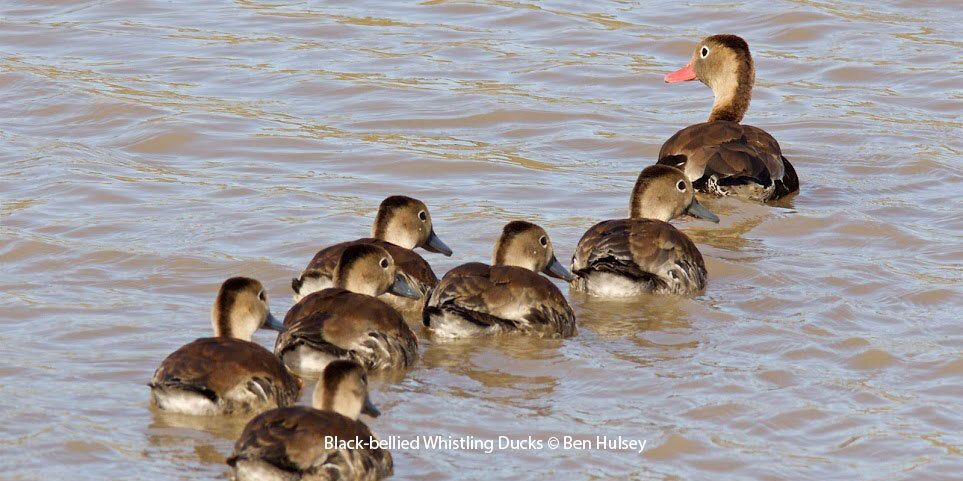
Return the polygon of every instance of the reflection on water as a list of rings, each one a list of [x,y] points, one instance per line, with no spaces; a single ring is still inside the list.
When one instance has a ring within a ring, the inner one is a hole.
[[[441,342],[422,330],[420,319],[407,319],[421,341],[422,358],[414,371],[373,378],[373,398],[385,414],[368,424],[381,436],[632,436],[648,440],[645,454],[536,450],[489,454],[476,451],[397,451],[396,471],[401,479],[610,479],[946,479],[963,470],[961,403],[961,287],[960,140],[959,9],[955,2],[909,0],[864,6],[846,2],[648,5],[629,2],[185,2],[9,2],[0,8],[0,191],[0,248],[3,330],[0,336],[0,465],[9,479],[224,479],[228,454],[245,420],[181,418],[149,409],[146,383],[159,361],[182,344],[209,333],[208,308],[222,279],[236,274],[256,277],[268,286],[275,315],[290,307],[289,281],[322,245],[367,235],[376,206],[388,194],[405,193],[427,202],[438,231],[456,252],[451,259],[425,254],[439,275],[462,262],[488,260],[500,229],[508,219],[528,218],[549,230],[560,259],[567,259],[584,230],[600,220],[624,217],[635,177],[676,129],[706,119],[712,93],[696,82],[666,87],[661,77],[686,61],[697,38],[710,33],[739,32],[752,46],[759,77],[746,121],[771,131],[800,173],[802,193],[770,207],[719,198],[705,201],[723,222],[677,221],[701,248],[709,271],[709,290],[698,299],[656,297],[608,302],[572,294],[580,335],[564,340],[507,337]],[[256,341],[272,346],[271,333],[257,333]],[[301,402],[308,403],[313,382],[308,381]]]

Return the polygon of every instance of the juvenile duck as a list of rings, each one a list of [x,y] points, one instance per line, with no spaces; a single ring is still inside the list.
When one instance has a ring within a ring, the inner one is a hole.
[[[383,294],[380,298],[400,311],[418,311],[423,307],[425,298],[439,280],[428,263],[412,249],[419,247],[431,252],[451,256],[452,251],[434,232],[431,216],[425,204],[419,200],[404,196],[391,196],[382,201],[372,227],[372,237],[333,245],[318,252],[298,278],[292,280],[292,287],[295,293],[293,302],[297,302],[309,294],[332,286],[334,271],[344,249],[352,245],[373,244],[387,250],[397,265],[399,274],[420,294],[417,298],[400,297],[392,293]]]
[[[793,166],[782,154],[778,142],[768,133],[756,127],[740,124],[749,106],[755,75],[754,65],[747,43],[738,36],[725,34],[707,37],[698,44],[688,65],[665,76],[665,82],[672,83],[698,79],[713,90],[715,100],[708,121],[682,129],[665,142],[660,151],[658,163],[679,167],[700,191],[717,195],[733,195],[754,200],[766,201],[779,198],[799,190],[799,181]]]
[[[492,265],[474,262],[456,267],[447,273],[433,292],[424,310],[423,322],[434,334],[444,337],[461,337],[502,332],[524,331],[551,336],[567,337],[576,334],[575,315],[560,290],[538,272],[569,281],[573,277],[558,261],[554,255],[552,243],[544,229],[530,222],[512,221],[505,226],[494,250]]]
[[[681,171],[673,167],[662,165],[653,165],[644,169],[639,176],[632,193],[629,219],[603,221],[590,228],[580,240],[573,257],[572,270],[577,278],[571,283],[573,289],[597,296],[616,297],[632,296],[647,292],[692,295],[704,291],[706,280],[706,269],[700,252],[688,237],[667,222],[672,219],[686,214],[716,222],[718,218],[695,199],[693,186]]]
[[[236,442],[232,456],[227,459],[237,481],[257,481],[334,480],[351,481],[381,479],[393,475],[393,461],[390,452],[370,443],[374,436],[367,426],[357,419],[363,413],[376,418],[380,414],[368,397],[367,379],[363,368],[352,361],[333,361],[326,367],[313,395],[312,407],[293,406],[276,409],[261,414],[249,422]],[[361,440],[360,446],[339,447],[335,442]]]
[[[213,305],[211,315],[215,337],[198,339],[182,347],[167,357],[156,371],[150,383],[152,404],[162,410],[186,414],[205,415],[254,413],[292,404],[296,401],[302,383],[287,371],[278,358],[265,348],[251,341],[254,331],[262,326],[280,330],[284,327],[270,313],[264,288],[258,280],[242,277],[235,277],[224,281]]]
[[[392,255],[378,245],[362,243],[344,248],[334,272],[334,286],[308,295],[290,309],[284,319],[285,330],[278,337],[274,351],[292,371],[303,375],[318,376],[329,362],[338,359],[352,359],[369,369],[406,368],[417,359],[417,340],[399,313],[377,297],[387,292],[415,299],[421,295],[410,286],[395,264]]]

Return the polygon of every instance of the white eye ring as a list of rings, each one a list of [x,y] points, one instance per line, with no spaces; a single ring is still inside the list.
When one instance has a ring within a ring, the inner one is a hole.
[[[265,290],[261,290],[258,295],[259,299],[265,302],[266,302],[266,295],[264,291]]]
[[[547,247],[548,243],[546,236],[542,236],[539,240],[540,244],[544,247]]]
[[[701,49],[701,56],[702,58],[706,58],[710,51],[706,46],[703,46]]]
[[[427,220],[427,216],[426,212],[422,210],[418,214],[419,219],[423,222],[424,222]]]
[[[385,269],[387,269],[389,266],[389,262],[387,258],[382,258],[380,262],[380,266]]]
[[[686,190],[686,185],[684,181],[682,180],[680,180],[676,185],[677,189],[681,192],[685,192]]]

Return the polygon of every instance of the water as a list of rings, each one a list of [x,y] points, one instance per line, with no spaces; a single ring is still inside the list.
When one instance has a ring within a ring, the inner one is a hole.
[[[581,233],[598,220],[624,216],[632,183],[672,132],[707,118],[712,92],[698,83],[665,86],[661,76],[684,65],[699,37],[732,31],[748,38],[759,77],[746,122],[770,130],[800,173],[802,194],[775,207],[727,199],[706,201],[723,222],[678,221],[706,256],[711,284],[706,295],[694,300],[656,297],[625,303],[570,297],[580,322],[580,336],[564,341],[507,339],[422,345],[422,361],[403,381],[378,383],[372,397],[385,414],[368,424],[381,436],[474,436],[478,439],[620,436],[646,439],[645,452],[395,450],[398,479],[956,479],[963,473],[963,396],[961,154],[963,90],[959,4],[940,0],[888,2],[873,6],[811,1],[730,3],[524,2],[49,1],[4,3],[0,10],[0,148],[2,193],[0,377],[0,479],[218,479],[243,422],[183,420],[149,410],[146,383],[158,363],[178,346],[209,333],[208,309],[219,283],[229,275],[253,275],[268,286],[275,315],[290,307],[289,281],[322,245],[366,235],[379,200],[401,192],[428,202],[439,234],[456,252],[451,259],[425,253],[439,275],[461,262],[487,259],[502,224],[517,217],[536,221],[548,229],[561,259],[568,259]]]

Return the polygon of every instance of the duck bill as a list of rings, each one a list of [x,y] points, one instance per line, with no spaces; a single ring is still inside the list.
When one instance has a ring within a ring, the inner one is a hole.
[[[570,281],[574,280],[574,276],[560,263],[554,255],[553,255],[549,263],[546,267],[543,272],[549,276],[565,280],[566,281]]]
[[[696,80],[697,76],[692,63],[689,64],[678,70],[665,75],[664,79],[665,83],[673,83]]]
[[[282,321],[281,321],[276,318],[269,312],[266,320],[263,327],[281,332],[284,332],[286,328],[285,327]]]
[[[686,213],[691,216],[711,221],[715,223],[719,223],[720,219],[700,203],[694,197],[692,202],[687,209]]]
[[[389,289],[390,293],[400,296],[413,299],[421,299],[421,294],[417,291],[399,274],[395,278],[395,280]]]
[[[380,416],[380,412],[375,405],[371,402],[370,398],[366,397],[361,412],[371,417],[376,418]]]
[[[426,250],[433,253],[439,253],[450,257],[453,252],[435,233],[432,229],[423,247]]]

